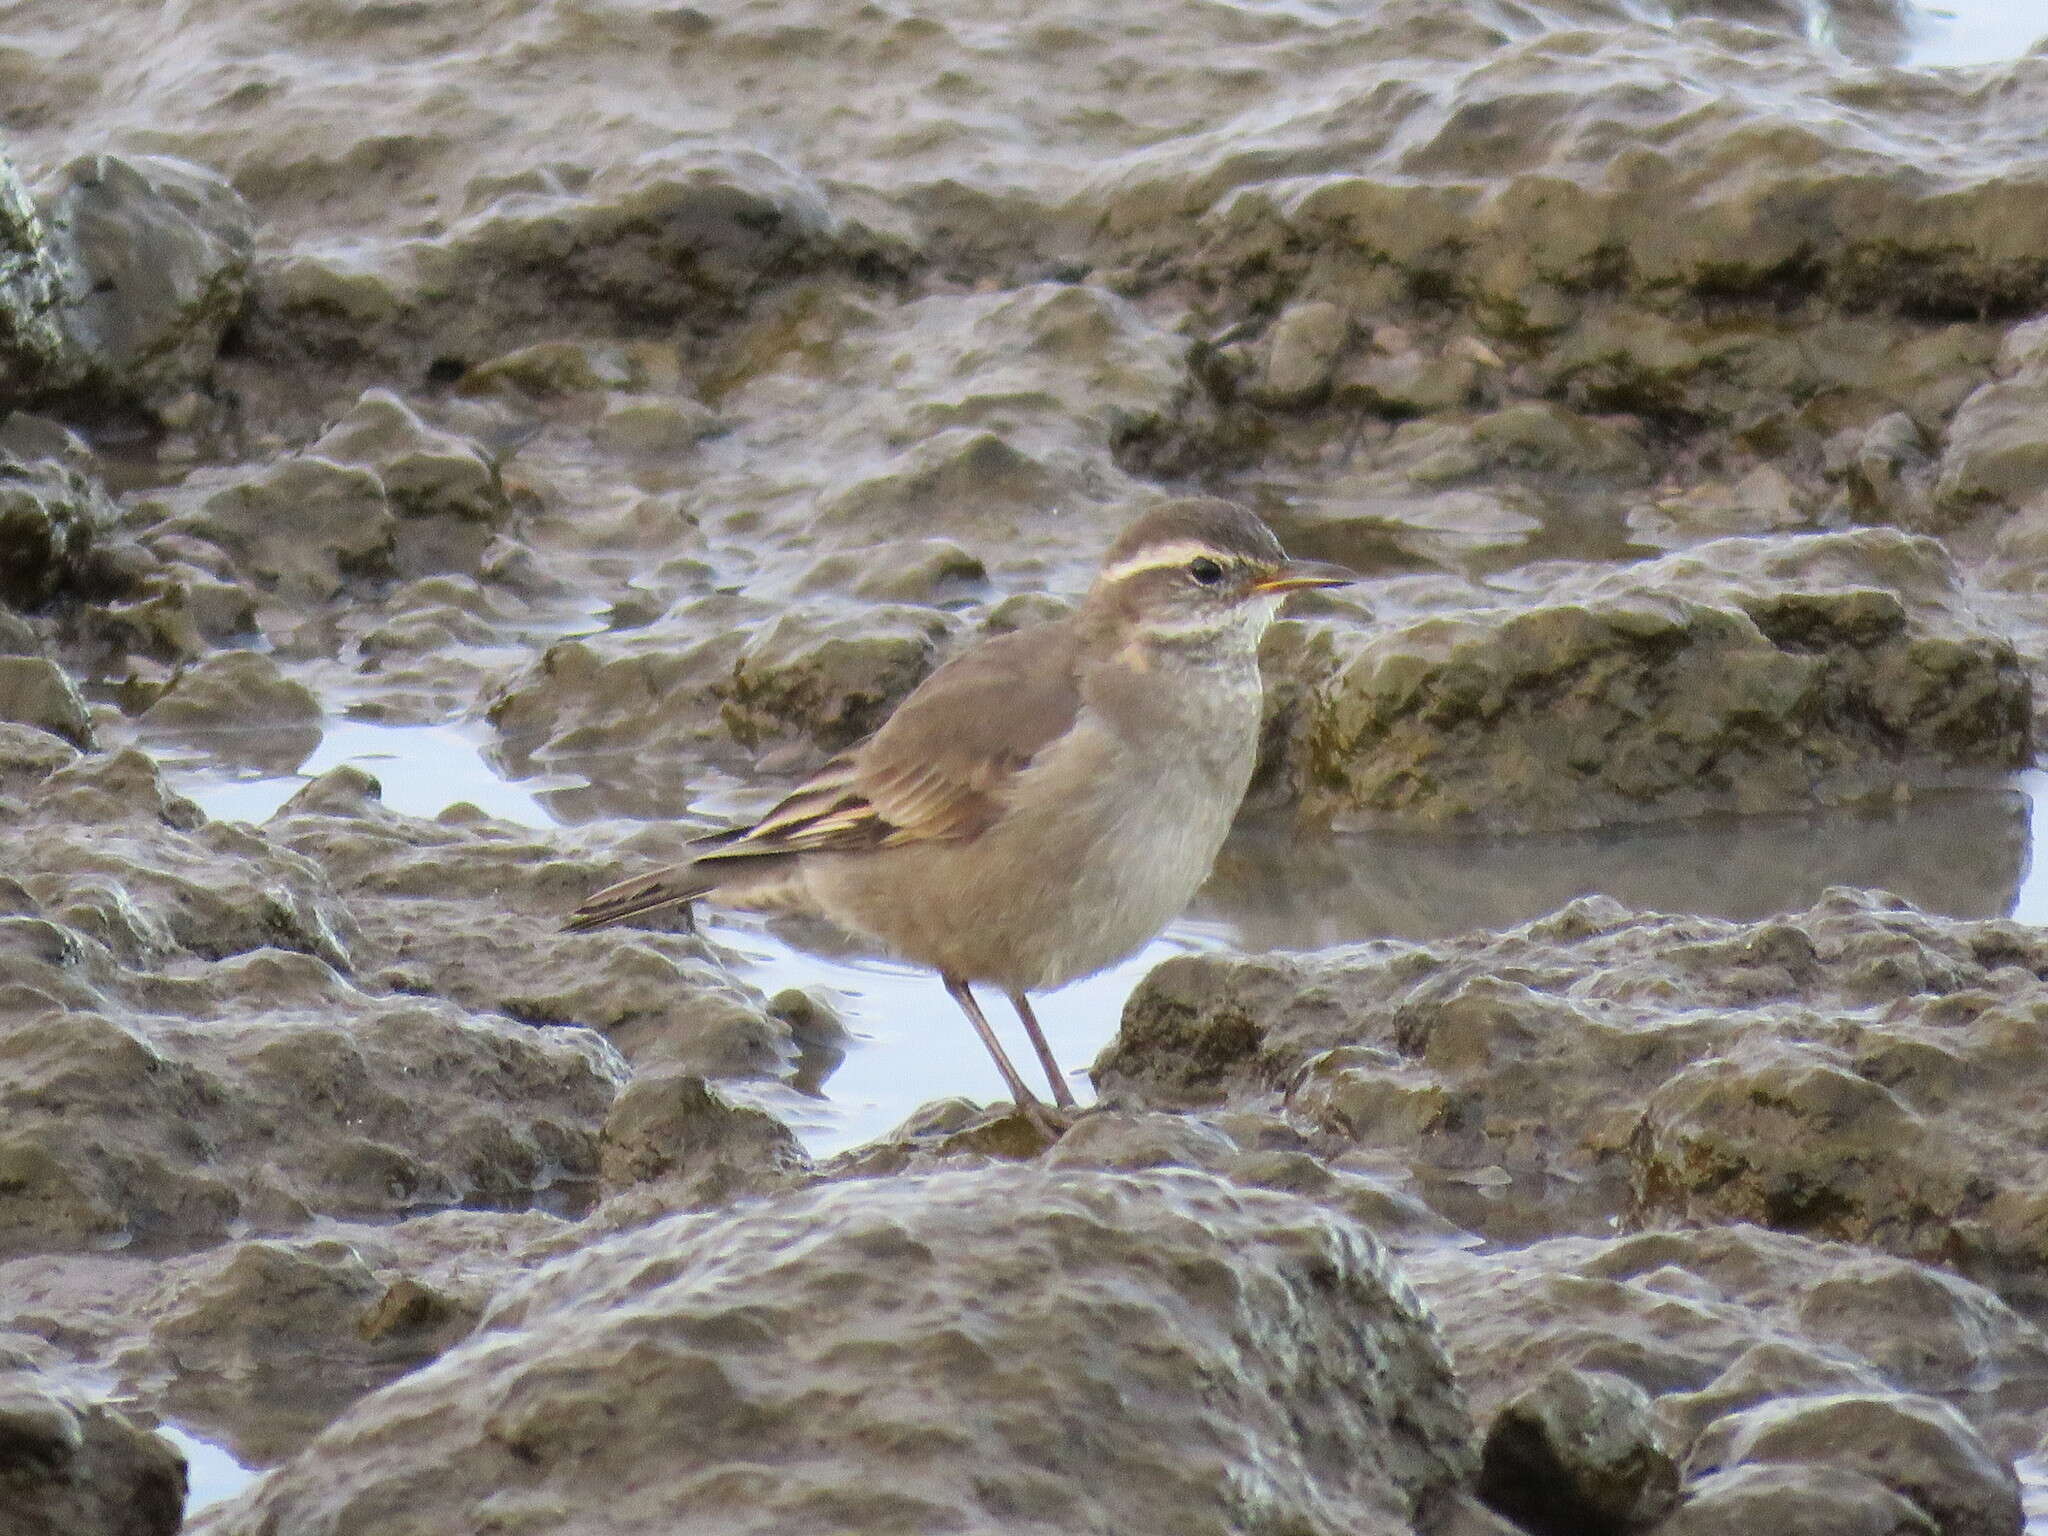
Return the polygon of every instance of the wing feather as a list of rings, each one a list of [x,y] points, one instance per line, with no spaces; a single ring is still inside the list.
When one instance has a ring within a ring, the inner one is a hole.
[[[1078,636],[1066,620],[986,641],[932,673],[867,742],[830,761],[749,827],[711,834],[692,845],[704,850],[692,862],[623,882],[591,896],[568,920],[572,932],[594,928],[710,893],[748,867],[805,853],[850,852],[978,836],[1001,815],[1006,787],[1043,747],[1070,729],[1081,705],[1074,670]]]

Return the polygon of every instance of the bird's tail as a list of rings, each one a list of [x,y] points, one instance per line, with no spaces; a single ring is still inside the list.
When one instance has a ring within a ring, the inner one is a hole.
[[[564,931],[574,933],[590,931],[693,900],[710,892],[720,883],[716,875],[709,876],[695,864],[668,867],[609,886],[592,895],[571,914],[563,924]]]

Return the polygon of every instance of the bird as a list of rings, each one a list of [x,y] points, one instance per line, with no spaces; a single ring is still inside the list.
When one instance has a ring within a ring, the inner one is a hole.
[[[1209,873],[1255,770],[1263,714],[1258,644],[1287,593],[1353,583],[1357,573],[1327,562],[1291,559],[1262,519],[1228,500],[1193,496],[1164,502],[1138,516],[1109,546],[1082,602],[1068,615],[981,641],[932,671],[863,742],[832,758],[756,821],[696,839],[690,860],[600,889],[567,917],[565,931],[585,932],[705,898],[742,908],[798,894],[799,903],[937,975],[986,1047],[1018,1110],[1043,1116],[1043,1105],[1011,1062],[972,989],[978,983],[1004,992],[1018,1016],[1062,1113],[1076,1105],[1028,997],[1098,972],[1148,944],[1185,906]]]

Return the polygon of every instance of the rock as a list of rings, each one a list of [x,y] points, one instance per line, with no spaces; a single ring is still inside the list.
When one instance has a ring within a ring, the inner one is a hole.
[[[1311,403],[1325,391],[1348,338],[1349,322],[1341,308],[1332,302],[1317,300],[1289,306],[1276,318],[1265,339],[1264,367],[1253,394],[1259,403],[1283,408]]]
[[[491,1292],[487,1279],[503,1282],[511,1268],[490,1251],[488,1232],[473,1232],[466,1275],[452,1286],[416,1277],[399,1257],[411,1234],[352,1231],[344,1236],[244,1240],[178,1264],[141,1305],[149,1321],[146,1340],[118,1357],[125,1379],[185,1423],[225,1437],[243,1460],[274,1461],[295,1452],[349,1404],[443,1351],[470,1332]],[[490,1217],[463,1211],[449,1214],[475,1224]]]
[[[125,1009],[104,985],[93,1006],[30,1017],[10,1029],[4,1046],[16,1065],[4,1094],[7,1126],[0,1162],[10,1172],[0,1204],[0,1252],[14,1255],[140,1240],[176,1245],[220,1240],[239,1222],[294,1226],[317,1214],[388,1215],[473,1200],[520,1201],[561,1178],[595,1174],[597,1123],[624,1073],[614,1057],[589,1035],[518,1036],[430,1002],[366,1000],[320,975],[317,961],[261,954],[218,969],[176,999],[187,1012],[154,1020]],[[12,965],[15,982],[33,985],[50,962]],[[50,926],[37,924],[19,936],[55,939]]]
[[[949,539],[904,540],[837,552],[821,557],[798,580],[799,591],[842,589],[870,602],[938,604],[959,599],[984,586],[988,573],[982,561]]]
[[[1727,810],[1785,810],[1890,788],[1900,780],[1964,765],[2009,768],[2027,760],[2031,688],[2008,642],[1987,631],[1958,599],[1952,569],[1939,546],[1882,529],[1784,540],[1724,540],[1598,578],[1576,592],[1559,582],[1534,606],[1432,616],[1374,634],[1336,630],[1327,672],[1299,710],[1288,752],[1306,811],[1347,823],[1415,827],[1460,824],[1519,830],[1598,825]]]
[[[594,445],[607,451],[621,454],[654,456],[682,454],[719,429],[718,417],[706,407],[691,400],[627,396],[608,400],[603,414],[590,430]]]
[[[186,1489],[185,1460],[168,1441],[137,1426],[113,1408],[51,1385],[24,1371],[0,1372],[0,1490],[4,1490],[10,1531],[30,1536],[174,1536],[182,1526]]]
[[[546,1270],[495,1309],[476,1338],[362,1404],[213,1521],[214,1536],[340,1521],[369,1536],[423,1520],[458,1527],[516,1518],[570,1531],[638,1522],[673,1530],[787,1530],[792,1519],[848,1527],[1040,1523],[1064,1529],[1234,1531],[1255,1519],[1315,1532],[1404,1529],[1470,1472],[1469,1426],[1434,1337],[1361,1230],[1290,1197],[1240,1192],[1195,1173],[1120,1175],[996,1170],[919,1179],[844,1183],[721,1218],[679,1217],[595,1246]],[[744,1497],[705,1497],[744,1469]]]
[[[24,441],[28,434],[16,431],[0,439],[0,601],[24,608],[38,607],[62,593],[92,588],[99,573],[95,551],[114,526],[117,514],[102,488],[79,467],[47,453],[48,445]]]
[[[1630,512],[1627,523],[1636,542],[1663,548],[1680,548],[1706,540],[1739,535],[1764,534],[1797,527],[1809,521],[1794,484],[1780,469],[1762,464],[1732,484],[1707,482]]]
[[[1742,1226],[1694,1232],[1665,1231],[1618,1238],[1555,1238],[1495,1253],[1447,1247],[1409,1253],[1403,1268],[1438,1319],[1482,1421],[1560,1369],[1610,1373],[1632,1382],[1654,1399],[1660,1439],[1681,1456],[1697,1442],[1689,1463],[1689,1488],[1723,1455],[1725,1427],[1750,1412],[1766,1416],[1780,1405],[1859,1397],[1924,1403],[1930,1400],[1824,1329],[1810,1331],[1801,1314],[1803,1298],[1850,1280],[1869,1253]],[[2048,1383],[2041,1373],[2043,1341],[2039,1331],[2008,1313],[2006,1325],[1980,1356],[1985,1374],[1966,1386],[1941,1388],[1942,1422],[1971,1424],[1969,1443],[2007,1457],[2029,1447]],[[1817,1434],[1812,1461],[1838,1463],[1899,1486],[1849,1448],[1837,1459],[1821,1454]],[[1862,1313],[1871,1337],[1884,1327],[1887,1299],[1879,1294]],[[1899,1434],[1903,1467],[1912,1462],[1914,1435]],[[1899,1273],[1939,1273],[1906,1261],[1887,1260]]]
[[[40,657],[0,656],[0,719],[31,726],[50,733],[85,751],[94,746],[93,730],[83,700],[74,684],[50,661]]]
[[[848,619],[815,619],[799,611],[786,614],[752,637],[736,659],[721,711],[727,730],[748,748],[795,730],[829,752],[840,750],[869,735],[933,668],[948,624],[929,610],[881,607]]]
[[[2019,1486],[2010,1465],[1992,1454],[1969,1423],[1944,1402],[1906,1394],[1864,1393],[1785,1399],[1732,1415],[1711,1426],[1692,1451],[1687,1475],[1752,1464],[1817,1464],[1864,1474],[1924,1509],[1942,1536],[2019,1536],[2023,1526]]]
[[[1632,1148],[1638,1203],[1643,1210],[1674,1210],[1803,1230],[1917,1252],[1972,1202],[1967,1191],[1971,1170],[1902,1098],[1823,1052],[1770,1040],[1679,1072],[1651,1095]]]
[[[1553,1371],[1502,1407],[1485,1435],[1476,1492],[1491,1506],[1532,1532],[1616,1536],[1655,1525],[1678,1502],[1678,1467],[1658,1442],[1649,1396],[1631,1381],[1608,1373],[1560,1369]]]
[[[614,1102],[601,1136],[600,1166],[604,1185],[610,1191],[660,1180],[688,1189],[686,1208],[727,1204],[735,1193],[773,1190],[791,1183],[809,1170],[809,1160],[786,1125],[760,1109],[733,1103],[699,1077],[659,1073],[638,1075]]]
[[[1936,500],[1952,512],[1963,513],[1986,501],[2016,508],[2048,489],[2048,386],[2048,372],[2031,372],[1985,385],[1965,402],[1950,425],[1935,490]]]
[[[46,1253],[142,1242],[172,1249],[222,1239],[237,1223],[284,1231],[322,1214],[394,1215],[460,1202],[531,1203],[543,1189],[595,1179],[599,1125],[627,1071],[615,1052],[588,1031],[535,1029],[433,999],[365,993],[342,974],[365,941],[324,875],[309,861],[237,826],[211,822],[166,790],[147,758],[132,752],[18,764],[0,783],[0,812],[10,828],[10,915],[0,919],[0,965],[9,1006],[1,1023],[0,1254]]]
[[[1116,258],[1162,280],[1167,274],[1222,292],[1234,281],[1247,307],[1300,284],[1355,284],[1374,296],[1420,293],[1482,316],[1491,331],[1517,341],[1552,336],[1580,315],[1626,302],[1681,319],[1806,300],[1833,309],[1955,319],[1986,312],[2023,316],[2041,308],[2042,278],[2025,253],[2042,248],[2044,227],[1998,221],[2001,179],[2029,164],[2019,153],[1988,149],[1933,182],[1903,148],[1876,151],[1839,113],[1853,99],[1907,137],[1930,119],[1961,127],[1973,143],[2002,142],[2025,109],[1981,99],[1967,74],[1923,93],[1879,87],[1804,39],[1792,6],[1747,6],[1688,16],[1668,29],[1572,11],[1514,34],[1480,13],[1427,29],[1378,12],[1357,17],[1348,56],[1375,58],[1370,79],[1344,75],[1336,63],[1289,71],[1286,105],[1214,128],[1163,134],[1097,165],[1079,202]],[[1634,163],[1595,124],[1656,150]],[[1727,92],[1737,78],[1753,93],[1738,105]],[[1682,81],[1714,95],[1709,111]]]
[[[1767,1531],[1776,1536],[1941,1536],[1940,1529],[1925,1511],[1871,1476],[1826,1464],[1752,1465],[1716,1472],[1689,1485],[1684,1502],[1658,1529],[1658,1536],[1748,1536]]]
[[[183,672],[169,691],[145,713],[145,722],[171,730],[212,730],[269,726],[305,728],[317,724],[323,713],[317,697],[303,684],[285,677],[274,660],[259,651],[236,651],[210,656]]]
[[[559,932],[562,919],[584,896],[634,870],[619,859],[571,858],[541,833],[490,821],[467,823],[403,816],[377,803],[375,780],[345,767],[318,778],[285,805],[266,829],[279,843],[316,862],[346,896],[368,953],[376,955],[386,985],[445,997],[478,1012],[506,1015],[528,1026],[578,1026],[603,1033],[638,1069],[722,1078],[780,1076],[790,1071],[797,1053],[789,1023],[769,1012],[760,994],[737,982],[700,937],[629,927],[570,937]],[[666,862],[682,855],[682,838],[669,833],[654,855]]]
[[[503,318],[530,310],[560,324],[564,310],[672,319],[733,306],[765,282],[808,267],[830,253],[835,223],[823,193],[809,177],[765,152],[705,133],[669,134],[645,153],[610,162],[579,191],[510,189],[415,255],[422,296],[458,311],[486,293]]]
[[[476,443],[429,426],[400,398],[384,388],[367,390],[350,411],[311,446],[311,454],[345,464],[362,465],[375,471],[392,510],[401,517],[449,516],[486,525],[501,522],[509,510],[506,494],[495,466]]]
[[[1933,477],[1935,472],[1920,425],[1905,412],[1894,412],[1871,424],[1858,441],[1847,475],[1852,505],[1866,520],[1887,522],[1909,529],[1932,529],[1941,525],[1933,507]]]
[[[1426,945],[1384,941],[1296,956],[1183,955],[1158,966],[1131,995],[1117,1036],[1092,1068],[1099,1094],[1121,1107],[1262,1106],[1279,1099],[1317,1131],[1398,1159],[1424,1179],[1439,1213],[1499,1241],[1607,1219],[1753,1221],[1918,1256],[1966,1251],[1968,1274],[2031,1298],[2041,1166],[2030,1131],[1997,1086],[2031,1069],[2039,1049],[2024,1022],[2041,996],[2034,931],[2005,922],[1931,919],[1890,898],[1836,891],[1805,912],[1753,923],[1635,915],[1604,899],[1587,899],[1504,935],[1476,934]],[[1529,1180],[1514,1202],[1489,1201],[1451,1178],[1511,1166]],[[1933,1334],[1970,1325],[1927,1316]]]
[[[164,526],[164,530],[194,533],[227,551],[252,580],[294,605],[336,598],[352,581],[389,576],[395,568],[395,520],[381,480],[369,469],[314,456],[292,454],[250,473],[234,473],[215,489],[209,489],[194,512]]]
[[[166,692],[140,716],[145,731],[175,740],[203,743],[214,758],[285,772],[295,770],[319,745],[323,712],[317,697],[302,683],[286,676],[269,656],[257,651],[227,651],[208,654],[181,672]]]
[[[242,310],[255,240],[253,215],[227,180],[209,169],[164,155],[124,156],[99,152],[73,160],[61,170],[47,200],[52,247],[68,272],[64,322],[78,352],[108,386],[149,406],[164,407],[210,372],[225,332]]]
[[[70,381],[80,366],[60,320],[63,274],[50,251],[46,226],[12,163],[0,155],[0,410]]]

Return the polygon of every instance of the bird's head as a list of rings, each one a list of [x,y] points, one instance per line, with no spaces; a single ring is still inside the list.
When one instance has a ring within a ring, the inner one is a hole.
[[[1325,562],[1290,559],[1271,530],[1255,515],[1228,502],[1207,498],[1172,501],[1152,509],[1127,528],[1106,553],[1087,600],[1088,608],[1127,637],[1197,645],[1206,639],[1242,636],[1255,641],[1276,613],[1281,598],[1291,591],[1343,585],[1360,579],[1353,570]]]

